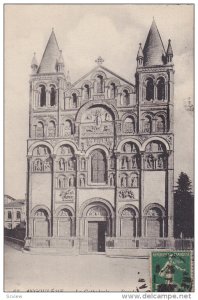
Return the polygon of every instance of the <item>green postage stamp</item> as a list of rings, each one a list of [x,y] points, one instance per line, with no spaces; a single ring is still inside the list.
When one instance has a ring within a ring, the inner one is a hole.
[[[192,282],[191,259],[191,251],[153,251],[151,254],[151,269],[152,281],[151,283],[153,292],[188,292],[192,291]]]

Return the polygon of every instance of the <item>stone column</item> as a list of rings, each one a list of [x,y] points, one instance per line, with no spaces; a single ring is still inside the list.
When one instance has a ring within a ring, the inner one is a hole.
[[[115,223],[114,221],[115,226],[114,230],[114,234],[116,237],[120,235],[119,224],[119,223],[118,204],[117,206],[118,198],[118,191],[119,183],[119,179],[120,171],[119,173],[120,165],[120,153],[116,152],[118,153],[115,153],[116,161],[115,167],[116,167],[115,185]]]
[[[54,230],[54,226],[55,218],[54,220],[55,208],[55,196],[56,198],[55,182],[56,178],[55,177],[56,173],[55,172],[56,164],[55,166],[56,160],[56,156],[54,153],[52,156],[51,154],[52,161],[51,172],[52,176],[51,183],[51,235],[52,237],[56,235],[56,232]]]
[[[168,152],[168,168],[167,172],[166,189],[166,204],[168,216],[168,237],[173,237],[174,235],[174,198],[173,187],[174,179],[173,160],[173,152],[172,150]]]
[[[140,178],[140,185],[139,190],[140,194],[139,198],[139,219],[140,217],[139,226],[140,224],[139,232],[139,237],[144,236],[144,217],[143,213],[144,201],[144,152],[141,152],[140,155],[141,155]]]
[[[79,207],[79,181],[80,165],[80,155],[78,154],[74,155],[76,156],[76,185],[75,202],[75,215],[76,213],[75,218],[75,236],[78,237],[80,236],[80,224]]]

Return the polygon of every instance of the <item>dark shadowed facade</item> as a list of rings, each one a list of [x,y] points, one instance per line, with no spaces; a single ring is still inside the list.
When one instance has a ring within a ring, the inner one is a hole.
[[[170,39],[165,49],[154,20],[143,49],[140,43],[137,57],[133,59],[137,66],[134,85],[104,66],[101,56],[96,61],[96,66],[88,73],[72,84],[69,74],[65,75],[64,62],[61,51],[58,46],[53,30],[39,66],[34,55],[31,66],[29,124],[27,190],[28,199],[27,212],[27,236],[26,245],[32,248],[62,248],[71,253],[80,253],[114,251],[122,254],[126,249],[157,248],[165,248],[174,247],[173,230],[173,153],[174,149],[173,112],[174,71],[173,66],[173,53]]]

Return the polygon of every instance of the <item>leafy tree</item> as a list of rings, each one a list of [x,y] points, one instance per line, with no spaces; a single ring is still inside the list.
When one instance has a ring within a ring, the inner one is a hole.
[[[192,193],[192,187],[191,182],[188,175],[186,173],[182,172],[181,172],[178,179],[177,183],[177,187],[176,191],[174,195],[174,233],[176,238],[183,237],[187,238],[188,237],[193,237],[194,235],[194,197]]]

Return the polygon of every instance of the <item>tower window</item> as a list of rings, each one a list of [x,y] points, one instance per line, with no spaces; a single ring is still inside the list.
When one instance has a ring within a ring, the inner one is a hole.
[[[146,116],[144,120],[143,128],[143,132],[147,133],[151,133],[152,131],[152,121],[150,117],[148,116]]]
[[[93,154],[92,153],[91,162],[91,181],[94,183],[106,183],[107,177],[107,166],[105,154],[100,150],[95,150]]]
[[[102,93],[103,91],[103,76],[99,75],[98,75],[96,80],[97,86],[97,93]]]
[[[146,100],[151,101],[149,100],[154,99],[154,87],[153,80],[152,78],[148,78],[147,80],[146,87]]]
[[[38,122],[36,128],[36,137],[44,137],[44,126],[42,122]]]
[[[159,116],[157,117],[156,126],[156,131],[158,132],[162,132],[162,134],[165,130],[165,121],[163,116]]]
[[[116,87],[115,83],[111,83],[110,86],[110,98],[114,99],[116,96]]]
[[[41,107],[46,106],[46,89],[44,85],[41,85],[40,88],[41,88],[40,91],[40,105]]]
[[[122,94],[123,98],[123,106],[128,106],[130,103],[129,98],[129,94],[128,90],[124,89],[126,90],[123,90],[123,96]]]
[[[85,84],[84,87],[84,99],[89,99],[90,95],[90,88],[88,84]]]
[[[50,106],[55,106],[56,102],[56,91],[54,86],[51,87],[50,96]]]
[[[157,99],[160,100],[164,100],[165,98],[165,82],[164,77],[163,79],[162,77],[158,79],[157,86]]]
[[[73,93],[72,96],[72,106],[73,108],[77,108],[77,97],[76,93]]]
[[[20,211],[17,211],[17,216],[16,214],[17,219],[21,219],[21,215]]]

